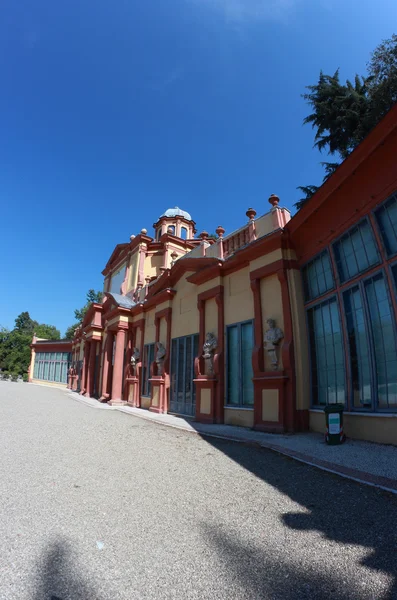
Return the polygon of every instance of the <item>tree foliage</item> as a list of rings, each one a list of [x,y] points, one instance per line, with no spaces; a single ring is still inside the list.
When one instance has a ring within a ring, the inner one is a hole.
[[[355,75],[354,81],[347,80],[344,84],[340,80],[338,69],[333,75],[324,74],[321,70],[317,84],[306,87],[308,91],[303,97],[313,111],[304,120],[304,124],[310,124],[315,131],[315,146],[320,152],[324,151],[337,158],[338,162],[322,163],[325,168],[324,181],[329,178],[339,165],[340,160],[345,160],[397,101],[397,35],[394,34],[390,39],[384,41],[375,49],[367,66],[366,76]],[[297,187],[306,195],[295,206],[299,209],[313,194],[314,185]]]
[[[29,366],[31,353],[30,346],[34,332],[39,337],[46,339],[60,340],[60,332],[56,327],[51,325],[41,324],[31,318],[29,312],[23,311],[15,320],[15,325],[13,330],[9,330],[5,328],[0,328],[0,370],[19,375],[25,375]]]
[[[104,293],[100,291],[96,291],[93,289],[89,289],[86,295],[86,302],[84,306],[79,309],[75,309],[74,314],[76,321],[74,324],[68,327],[65,333],[65,339],[73,339],[75,330],[83,321],[86,314],[89,308],[92,303],[101,303],[103,298]]]

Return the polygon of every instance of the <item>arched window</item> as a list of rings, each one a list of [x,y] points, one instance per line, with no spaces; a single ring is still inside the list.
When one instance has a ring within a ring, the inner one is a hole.
[[[167,233],[173,235],[175,235],[175,226],[173,225],[169,225],[167,228]]]
[[[159,241],[161,237],[161,233],[162,229],[160,226],[157,230],[157,234],[156,237],[157,241]]]
[[[188,231],[186,227],[182,227],[181,230],[181,238],[183,239],[187,239],[187,237]]]

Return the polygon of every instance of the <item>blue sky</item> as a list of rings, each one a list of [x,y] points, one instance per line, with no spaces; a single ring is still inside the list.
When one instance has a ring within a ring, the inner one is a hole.
[[[145,227],[151,232],[152,225],[166,208],[177,205],[192,213],[199,229],[214,231],[219,223],[229,232],[244,222],[246,209],[252,205],[260,215],[268,210],[268,196],[275,192],[289,209],[300,197],[297,185],[321,182],[320,154],[312,149],[313,131],[301,122],[309,110],[300,96],[307,85],[316,82],[320,69],[330,73],[340,67],[343,79],[364,72],[370,53],[382,39],[391,36],[397,15],[395,0],[364,3],[358,0],[236,0],[66,0],[3,0],[0,9],[0,161],[2,288],[0,303],[0,325],[12,327],[15,317],[25,309],[38,321],[56,325],[63,332],[73,320],[73,309],[83,305],[88,288],[102,289],[102,271],[114,247]]]

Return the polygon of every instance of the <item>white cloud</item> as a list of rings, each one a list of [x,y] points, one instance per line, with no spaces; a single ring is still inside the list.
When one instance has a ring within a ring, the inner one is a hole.
[[[289,16],[290,12],[297,4],[299,0],[189,0],[196,4],[208,7],[222,13],[228,21],[240,22],[250,20],[281,20]]]

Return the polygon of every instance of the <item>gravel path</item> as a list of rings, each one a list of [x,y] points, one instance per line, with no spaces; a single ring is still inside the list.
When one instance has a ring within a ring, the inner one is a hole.
[[[397,599],[397,497],[336,477],[262,449],[210,438],[206,439],[149,422],[118,411],[96,410],[72,400],[62,390],[0,381],[0,504],[0,599],[9,600],[249,599],[351,599]]]

